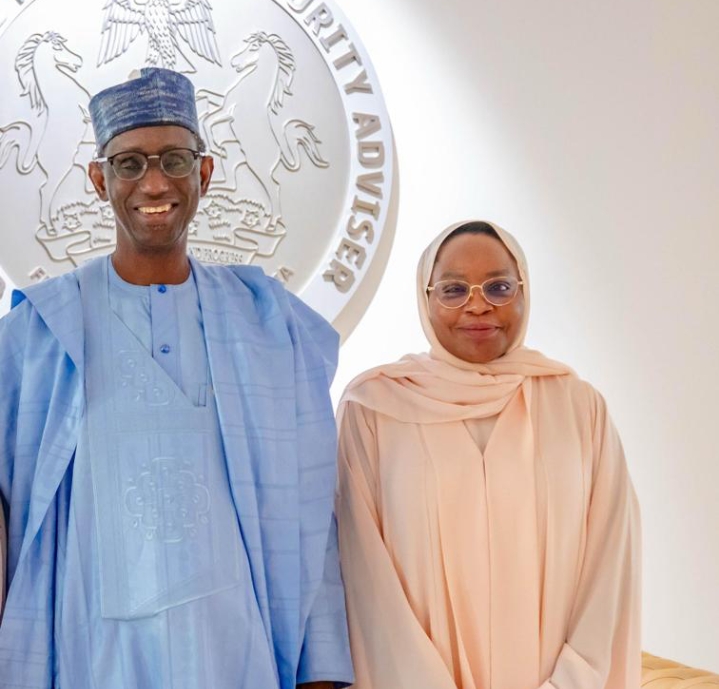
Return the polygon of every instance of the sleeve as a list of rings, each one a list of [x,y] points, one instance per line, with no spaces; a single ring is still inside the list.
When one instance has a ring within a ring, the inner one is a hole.
[[[282,287],[276,280],[272,280],[273,286],[287,298],[290,307],[301,328],[301,333],[292,333],[293,341],[300,335],[307,342],[311,343],[321,354],[328,382],[331,383],[336,372],[340,342],[339,335],[328,321],[299,298]]]
[[[273,279],[272,285],[280,299],[288,305],[291,317],[287,320],[296,358],[301,361],[297,368],[298,425],[305,430],[298,435],[297,450],[302,466],[301,492],[307,504],[304,509],[302,533],[308,544],[312,543],[311,561],[303,564],[303,577],[309,581],[319,581],[307,614],[296,677],[296,683],[332,682],[338,687],[348,687],[354,680],[349,644],[344,593],[340,571],[336,520],[333,510],[333,499],[336,480],[336,429],[329,389],[335,371],[339,346],[338,336],[327,321]],[[321,516],[321,530],[312,514]]]
[[[372,413],[356,403],[346,402],[341,406],[339,440],[339,483],[337,510],[342,571],[345,587],[352,654],[356,678],[355,689],[457,689],[439,654],[417,619],[409,603],[382,537],[383,529],[378,497],[378,451]]]
[[[566,642],[560,653],[551,677],[542,685],[540,689],[634,689],[640,686],[641,666],[640,621],[640,600],[641,554],[639,508],[628,472],[620,439],[607,413],[604,400],[594,391],[594,458],[592,489],[588,516],[586,548]]]
[[[327,546],[323,578],[307,621],[298,670],[297,684],[313,682],[328,681],[334,682],[337,689],[350,686],[354,680],[349,645],[343,585],[340,573],[336,520],[333,515]]]

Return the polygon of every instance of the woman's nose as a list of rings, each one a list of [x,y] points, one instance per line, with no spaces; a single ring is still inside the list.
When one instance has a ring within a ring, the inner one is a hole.
[[[470,310],[476,312],[483,313],[492,309],[492,305],[484,298],[480,285],[473,285],[470,289],[470,294],[467,302],[465,305],[465,310]]]

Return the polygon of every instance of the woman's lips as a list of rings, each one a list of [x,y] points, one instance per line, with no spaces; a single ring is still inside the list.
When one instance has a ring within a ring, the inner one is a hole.
[[[461,331],[464,335],[472,339],[479,340],[489,339],[498,333],[501,328],[495,324],[481,323],[483,324],[477,324],[458,326],[457,330]]]

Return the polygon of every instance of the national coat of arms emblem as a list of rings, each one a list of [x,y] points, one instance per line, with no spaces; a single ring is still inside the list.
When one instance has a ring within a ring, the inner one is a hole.
[[[10,281],[19,286],[63,272],[114,249],[114,220],[111,208],[96,197],[84,173],[96,150],[87,108],[90,94],[126,78],[131,70],[144,65],[162,66],[187,73],[195,84],[198,112],[207,149],[215,159],[215,178],[189,230],[190,251],[205,262],[257,264],[301,296],[347,334],[362,313],[349,307],[351,299],[365,303],[377,282],[391,243],[397,184],[391,128],[370,60],[338,7],[313,0],[108,0],[74,13],[67,3],[29,0],[11,17],[0,18],[0,78],[5,96],[0,103],[0,179],[6,222],[0,230],[0,265]]]

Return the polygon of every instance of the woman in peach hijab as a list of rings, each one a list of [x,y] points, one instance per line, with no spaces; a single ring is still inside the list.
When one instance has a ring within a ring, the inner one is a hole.
[[[637,689],[640,681],[640,554],[638,509],[619,439],[600,395],[565,366],[523,346],[529,308],[529,285],[524,255],[512,236],[490,223],[470,222],[450,226],[425,251],[419,263],[417,293],[422,324],[431,346],[429,354],[413,355],[367,372],[350,383],[340,405],[340,481],[338,503],[341,556],[358,689]]]

